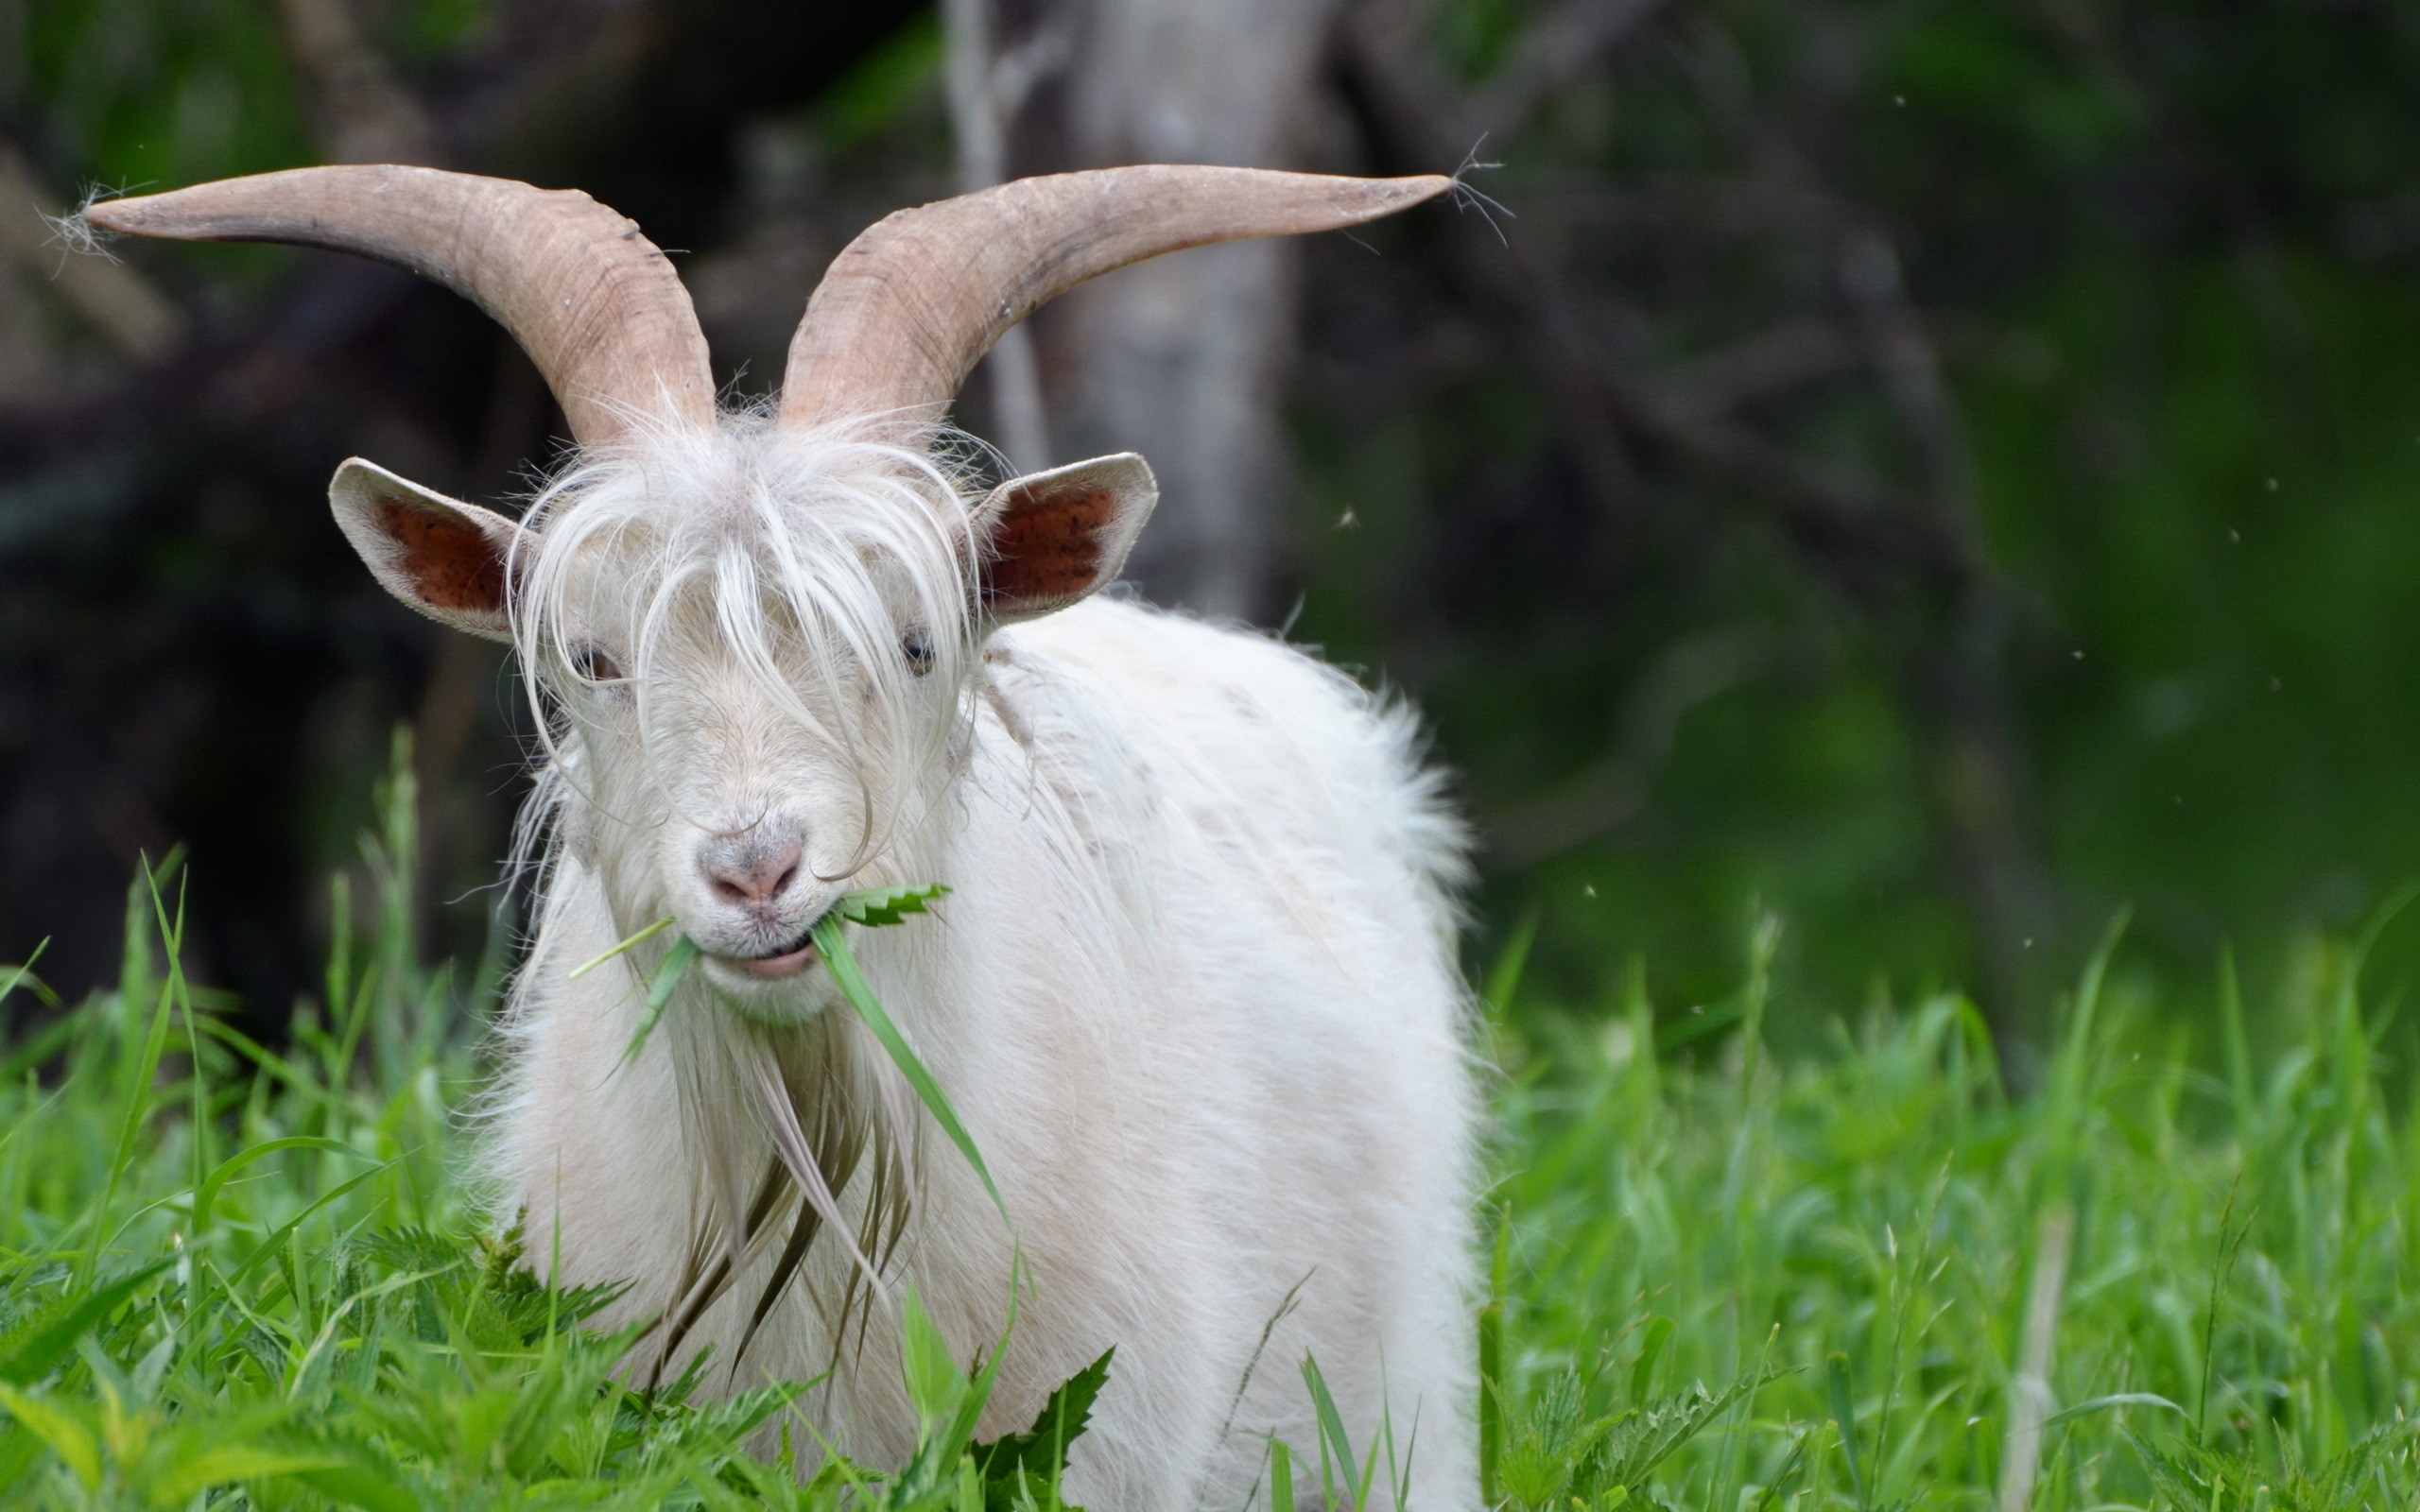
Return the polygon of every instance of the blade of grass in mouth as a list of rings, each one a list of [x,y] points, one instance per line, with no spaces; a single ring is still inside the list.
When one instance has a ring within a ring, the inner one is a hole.
[[[630,1043],[617,1066],[635,1060],[661,1020],[677,986],[702,953],[693,940],[684,935],[677,937],[650,979],[647,1006]]]
[[[950,889],[938,885],[861,889],[843,895],[812,925],[809,936],[844,998],[880,1044],[928,1111],[975,1171],[1005,1221],[1009,1217],[1005,1202],[979,1151],[947,1096],[879,1002],[856,962],[841,929],[845,921],[874,928],[902,922],[907,916],[927,912],[927,904]],[[686,935],[678,936],[650,978],[647,1007],[621,1061],[634,1061],[660,1022],[678,985],[702,953]],[[642,943],[675,922],[667,916],[629,937],[569,973],[579,976]]]
[[[675,922],[672,917],[666,916],[634,933],[570,971],[567,979],[576,980],[615,957],[645,942]]]
[[[925,1106],[976,1172],[1005,1221],[1010,1217],[1003,1199],[979,1151],[939,1084],[881,1005],[854,957],[842,932],[843,919],[854,919],[871,927],[896,922],[906,914],[924,912],[925,902],[946,891],[945,887],[878,889],[846,895],[814,925],[811,935],[836,985],[913,1089]]]

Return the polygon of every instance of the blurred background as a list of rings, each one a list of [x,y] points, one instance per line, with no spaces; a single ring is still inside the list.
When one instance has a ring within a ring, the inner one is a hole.
[[[488,936],[527,728],[500,653],[402,611],[361,571],[325,515],[330,469],[357,453],[454,493],[510,506],[564,432],[535,372],[469,304],[389,267],[286,249],[124,244],[80,256],[50,223],[87,196],[333,161],[412,162],[589,189],[675,253],[734,391],[765,389],[822,265],[881,214],[1011,176],[1139,161],[1213,162],[1378,174],[1462,170],[1476,194],[1348,235],[1196,250],[1120,274],[1050,308],[978,373],[960,418],[1026,467],[1132,447],[1153,458],[1166,491],[1136,572],[1155,599],[1279,628],[1417,699],[1484,838],[1473,961],[1535,924],[1529,995],[1575,1030],[1642,989],[1681,1036],[1738,981],[1759,919],[1780,919],[1772,1037],[1805,1045],[1893,994],[1963,984],[2011,1048],[2033,1042],[2091,941],[2130,904],[2134,964],[2206,1004],[2228,944],[2254,977],[2290,976],[2420,870],[2420,9],[2361,0],[1000,0],[813,5],[660,0],[0,0],[0,958],[51,940],[42,971],[68,996],[115,973],[122,902],[137,856],[189,843],[195,973],[239,993],[272,1034],[327,948],[331,873],[354,864],[397,726],[414,730],[424,910],[446,950],[475,955]],[[2420,964],[2420,922],[2387,930],[2372,970],[2398,981]]]

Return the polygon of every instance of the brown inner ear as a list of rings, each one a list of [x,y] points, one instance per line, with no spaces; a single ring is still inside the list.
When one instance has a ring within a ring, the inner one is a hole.
[[[1115,490],[1100,484],[1070,481],[1042,490],[1021,490],[1009,495],[992,528],[990,543],[996,556],[985,576],[982,598],[987,610],[1000,603],[1034,603],[1080,595],[1095,586],[1100,569],[1103,536],[1115,515],[1118,500]]]
[[[497,543],[474,524],[402,500],[390,498],[378,501],[379,528],[395,546],[394,567],[412,584],[418,596],[431,607],[454,610],[502,614],[505,609],[505,561]]]

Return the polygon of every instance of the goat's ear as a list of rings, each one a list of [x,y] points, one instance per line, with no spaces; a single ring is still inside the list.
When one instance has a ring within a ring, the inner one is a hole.
[[[492,511],[446,497],[357,457],[343,462],[333,478],[329,494],[336,522],[377,579],[404,604],[452,627],[493,640],[512,639],[507,600],[508,564],[521,526]]]
[[[972,524],[976,541],[983,555],[979,607],[988,622],[1004,625],[1065,609],[1116,578],[1157,499],[1156,482],[1149,466],[1137,454],[1117,454],[1023,476],[1000,485],[977,511]]]

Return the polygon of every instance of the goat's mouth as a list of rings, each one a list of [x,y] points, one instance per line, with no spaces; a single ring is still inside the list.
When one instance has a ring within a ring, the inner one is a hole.
[[[816,937],[811,925],[785,946],[776,946],[761,955],[727,955],[712,950],[708,959],[746,977],[753,977],[761,982],[773,982],[797,975],[817,963]]]
[[[748,954],[738,950],[705,950],[705,963],[730,987],[740,989],[742,997],[753,996],[739,985],[744,981],[771,982],[786,980],[805,971],[821,959],[821,953],[813,941],[814,931],[828,913],[829,902],[809,919],[795,928],[786,940]]]
[[[767,980],[777,979],[794,975],[815,963],[819,954],[810,934],[803,936],[794,943],[757,956],[721,956],[723,963],[751,977]]]

